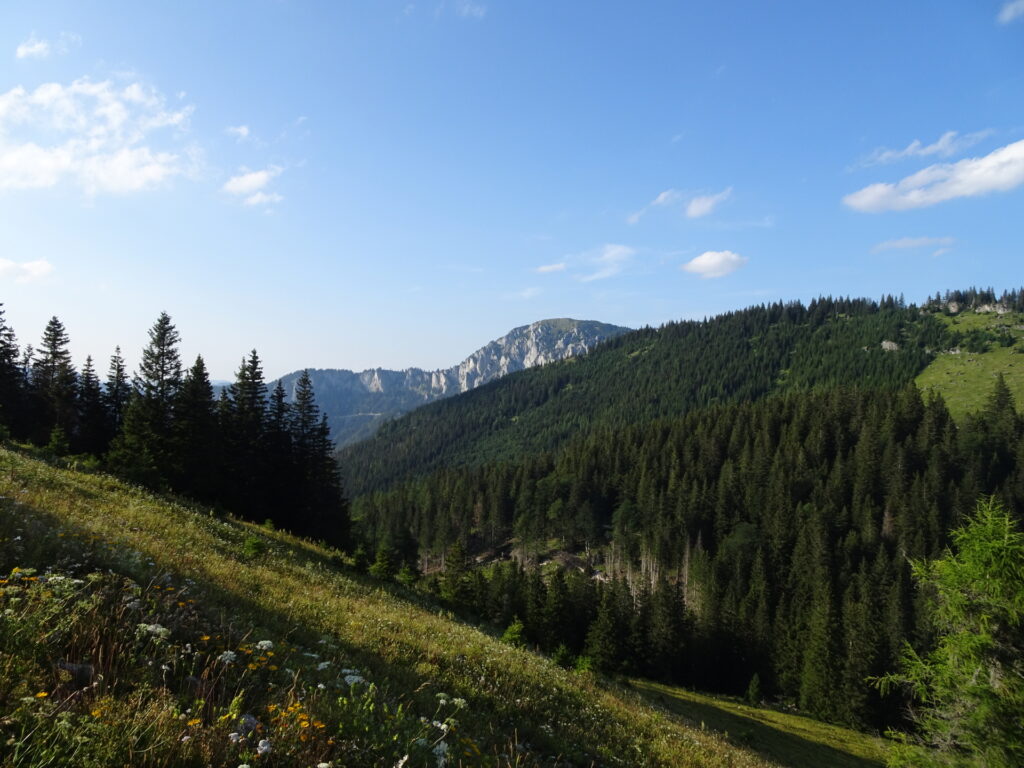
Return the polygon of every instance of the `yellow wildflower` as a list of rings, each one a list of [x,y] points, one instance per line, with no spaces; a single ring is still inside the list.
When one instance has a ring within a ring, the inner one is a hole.
[[[40,699],[45,698],[50,694],[46,693],[48,692],[42,691],[35,695],[35,697]]]

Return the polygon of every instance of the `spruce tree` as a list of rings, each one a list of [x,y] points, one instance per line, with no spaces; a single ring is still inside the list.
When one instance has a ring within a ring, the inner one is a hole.
[[[174,456],[173,481],[176,491],[203,501],[217,501],[220,475],[221,444],[213,391],[202,356],[197,356],[195,363],[185,375],[181,385],[175,395],[172,446]]]
[[[121,428],[125,411],[132,392],[124,360],[119,345],[111,357],[107,377],[104,388],[104,397],[106,409],[112,422],[111,427],[112,431],[115,435]]]
[[[76,376],[69,349],[69,338],[64,326],[57,317],[52,317],[45,328],[42,340],[33,360],[31,372],[32,392],[36,397],[38,405],[33,432],[37,441],[41,442],[47,438],[54,427],[58,427],[66,435],[72,435],[76,425]]]
[[[181,383],[181,367],[178,349],[180,337],[169,316],[163,311],[149,331],[149,342],[143,351],[141,363],[133,381],[133,392],[125,411],[121,432],[114,441],[108,459],[113,468],[130,479],[157,488],[167,488],[174,472],[174,452],[172,431],[174,402]]]
[[[919,767],[958,766],[965,768],[1013,768],[1024,764],[1024,730],[1021,726],[1024,696],[1024,537],[1016,521],[993,499],[982,501],[964,526],[952,532],[953,549],[937,560],[914,562],[914,578],[934,595],[934,622],[939,634],[933,651],[920,655],[908,645],[904,648],[901,671],[878,680],[881,688],[904,687],[921,703],[914,711],[917,734],[903,735],[891,758],[890,765]]]
[[[105,405],[102,388],[94,367],[91,355],[87,357],[79,378],[78,391],[78,429],[73,443],[74,451],[99,456],[105,453],[112,438],[109,415]]]

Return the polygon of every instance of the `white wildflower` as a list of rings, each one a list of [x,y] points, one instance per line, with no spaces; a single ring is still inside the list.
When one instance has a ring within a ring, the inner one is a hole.
[[[236,732],[228,733],[228,740],[233,744],[237,744],[241,738],[240,734]]]
[[[461,709],[466,707],[468,702],[463,698],[455,698],[451,700],[454,707]]]
[[[443,768],[447,763],[448,744],[442,740],[435,745],[433,752],[437,760],[437,764],[438,768]]]
[[[330,661],[325,661],[320,663],[316,666],[317,671],[323,671],[327,669],[330,665]]]
[[[261,652],[265,652],[273,650],[274,646],[273,642],[269,640],[260,640],[256,645],[257,650]]]
[[[342,675],[358,675],[360,674],[359,670],[355,669],[343,669],[340,671]]]
[[[351,686],[356,684],[365,682],[365,680],[362,676],[358,675],[347,675],[344,679],[347,684]]]
[[[237,659],[237,655],[233,651],[227,650],[222,653],[218,658],[219,661],[226,664],[234,663]]]
[[[264,756],[262,755],[268,754],[272,751],[271,746],[271,742],[267,739],[261,739],[257,746],[257,752],[259,756]]]

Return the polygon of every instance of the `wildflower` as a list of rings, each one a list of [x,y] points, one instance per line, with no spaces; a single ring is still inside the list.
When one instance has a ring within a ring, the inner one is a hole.
[[[318,664],[316,669],[318,670],[316,671],[323,671],[327,669],[330,665],[330,661],[325,661]]]
[[[233,651],[227,650],[222,653],[218,658],[218,660],[226,664],[234,663],[237,659],[237,655]]]
[[[461,698],[453,698],[452,701],[453,706],[460,709],[466,707],[467,703],[465,699]]]
[[[261,739],[257,746],[257,752],[259,756],[264,756],[262,755],[268,754],[272,751],[271,742],[267,739]]]
[[[264,652],[273,650],[274,646],[273,642],[269,640],[262,640],[256,643],[256,647],[259,651]]]
[[[229,741],[233,744],[237,744],[241,738],[240,734],[236,732],[232,732],[228,734]]]
[[[183,743],[188,742],[191,738],[191,736],[187,735],[182,736],[180,740]]]
[[[198,725],[202,723],[202,720],[199,718],[193,718],[187,722],[187,725],[191,727]]]
[[[239,729],[244,733],[250,733],[259,727],[260,724],[256,717],[247,713],[242,715],[239,721]]]
[[[39,691],[35,696],[35,698],[40,699],[45,698],[49,695],[48,693],[44,691]]]
[[[344,681],[350,686],[360,683],[366,682],[362,676],[352,674],[345,676]]]
[[[321,762],[317,764],[316,768],[332,768],[331,764],[326,762]]]

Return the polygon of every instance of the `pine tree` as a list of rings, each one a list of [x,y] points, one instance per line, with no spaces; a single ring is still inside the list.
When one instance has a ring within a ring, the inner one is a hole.
[[[175,395],[172,438],[173,462],[173,484],[177,491],[198,500],[217,501],[220,472],[221,444],[213,391],[203,358],[197,355],[195,363],[185,375],[181,385]]]
[[[939,634],[933,651],[923,656],[905,645],[901,672],[879,679],[880,688],[905,687],[921,703],[914,716],[919,732],[911,737],[904,734],[889,763],[898,766],[956,766],[984,768],[1011,768],[1024,764],[1024,731],[1021,727],[1021,714],[1024,710],[1024,568],[1024,535],[1009,514],[994,499],[981,502],[966,524],[952,533],[953,549],[937,560],[914,562],[914,579],[935,594],[934,621]]]
[[[132,395],[125,410],[121,432],[113,442],[108,460],[113,468],[130,479],[157,488],[167,488],[174,471],[174,451],[172,430],[174,402],[181,383],[181,366],[178,348],[180,337],[169,316],[164,311],[149,331],[149,342],[143,351],[139,369],[134,378]]]
[[[71,435],[75,430],[76,406],[76,376],[68,348],[69,338],[64,326],[57,317],[52,317],[45,328],[42,340],[33,360],[31,372],[32,391],[40,405],[36,413],[34,434],[39,441],[47,438],[54,427],[59,427],[65,435]]]
[[[112,438],[109,415],[105,406],[102,388],[94,368],[91,356],[87,357],[79,378],[78,391],[78,429],[73,444],[76,452],[99,456],[106,452]]]
[[[112,431],[115,435],[121,428],[126,408],[132,392],[124,360],[119,345],[111,357],[107,377],[104,388],[104,397],[106,409],[112,422],[111,427]]]

